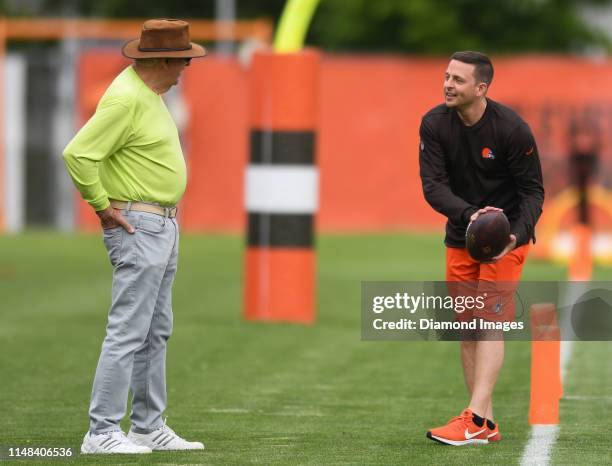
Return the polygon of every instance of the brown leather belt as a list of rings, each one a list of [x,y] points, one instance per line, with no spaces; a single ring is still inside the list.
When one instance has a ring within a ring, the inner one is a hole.
[[[163,207],[158,205],[141,202],[130,202],[124,201],[110,200],[110,204],[113,208],[121,210],[144,212],[151,213],[159,215],[170,218],[175,218],[177,213],[177,207]]]

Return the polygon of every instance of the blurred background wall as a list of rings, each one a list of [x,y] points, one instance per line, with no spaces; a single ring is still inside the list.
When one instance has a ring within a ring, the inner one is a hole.
[[[378,231],[440,228],[444,219],[430,208],[422,198],[418,167],[418,129],[421,116],[441,101],[443,75],[447,59],[331,55],[325,55],[320,72],[319,118],[317,153],[321,174],[321,205],[317,225],[321,231]],[[235,60],[213,56],[190,66],[181,86],[182,109],[188,116],[183,132],[189,167],[190,181],[182,205],[183,227],[192,231],[242,231],[245,218],[243,204],[243,175],[248,156],[248,134],[249,88],[248,71]],[[612,188],[612,85],[612,60],[596,61],[575,57],[518,56],[493,58],[497,73],[489,96],[515,108],[528,122],[535,133],[540,148],[549,200],[570,184],[568,162],[571,151],[571,130],[578,121],[592,124],[596,135],[602,170],[597,178],[606,189]],[[91,115],[100,96],[110,81],[128,62],[112,51],[93,51],[83,52],[80,60],[77,99],[81,124]],[[86,204],[81,204],[78,225],[97,229],[97,219]]]
[[[512,0],[489,2],[478,0],[376,0],[322,0],[307,40],[325,53],[320,72],[317,160],[321,170],[320,207],[316,223],[319,231],[374,231],[439,229],[444,222],[423,201],[418,174],[418,124],[425,111],[441,102],[442,79],[448,55],[458,49],[476,49],[492,54],[497,73],[489,96],[513,107],[529,122],[537,138],[544,168],[548,210],[556,213],[550,223],[560,224],[575,214],[571,208],[551,207],[572,184],[570,160],[577,153],[591,153],[596,163],[594,182],[600,189],[597,202],[592,202],[593,218],[604,231],[612,225],[605,204],[612,186],[612,62],[610,55],[612,6],[610,1]],[[251,52],[270,43],[258,36],[234,38],[232,20],[262,18],[272,28],[283,8],[284,0],[222,0],[202,2],[121,1],[103,2],[8,0],[0,3],[8,21],[26,18],[52,22],[52,18],[124,18],[169,17],[223,19],[217,39],[203,41],[213,51],[207,59],[193,62],[179,87],[165,98],[180,128],[189,168],[189,185],[180,209],[184,230],[198,232],[240,232],[244,230],[243,179],[248,153],[249,72]],[[129,63],[119,53],[123,40],[67,36],[33,40],[16,37],[5,41],[7,54],[4,63],[4,201],[7,231],[16,232],[28,227],[94,230],[98,225],[90,209],[79,200],[63,167],[60,151],[93,112],[100,96],[116,74]]]

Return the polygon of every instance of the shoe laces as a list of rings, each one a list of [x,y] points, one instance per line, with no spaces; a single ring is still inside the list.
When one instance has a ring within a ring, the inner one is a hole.
[[[175,438],[180,438],[176,432],[174,432],[172,428],[170,428],[167,424],[167,417],[163,419],[163,424],[161,428],[160,428],[162,431],[167,433],[171,435]]]
[[[123,431],[114,431],[109,433],[111,437],[112,438],[118,441],[122,444],[129,443],[131,443]]]
[[[472,416],[466,412],[467,413],[462,413],[461,415],[453,417],[449,422],[449,424],[453,424],[459,421],[464,422],[469,422],[472,418]]]

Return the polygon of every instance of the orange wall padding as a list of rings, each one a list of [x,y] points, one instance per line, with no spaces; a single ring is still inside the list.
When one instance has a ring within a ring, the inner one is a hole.
[[[193,59],[190,66],[184,73],[183,89],[189,116],[189,125],[182,144],[188,167],[188,186],[180,207],[181,223],[184,230],[201,231],[242,231],[246,225],[243,204],[243,184],[244,170],[248,160],[249,135],[248,114],[248,72],[233,59]]]
[[[418,169],[418,128],[421,116],[430,108],[441,102],[443,74],[448,60],[394,56],[344,56],[324,55],[320,72],[317,136],[317,162],[320,168],[320,208],[317,220],[318,231],[353,231],[440,230],[445,220],[427,205],[422,197]],[[194,61],[185,73],[182,84],[190,120],[184,139],[184,151],[188,160],[189,184],[180,209],[183,229],[189,231],[243,231],[245,222],[243,203],[243,177],[248,155],[248,70],[233,59],[212,56]],[[541,56],[493,58],[496,73],[489,97],[518,109],[534,130],[541,154],[548,199],[567,186],[568,125],[574,115],[595,114],[600,126],[602,162],[597,181],[610,190],[612,182],[612,60],[592,61],[580,58]],[[126,63],[117,52],[89,51],[83,54],[79,69],[79,113],[82,124],[95,107],[95,103],[107,85]],[[94,228],[97,221],[82,204],[79,208],[80,226]]]

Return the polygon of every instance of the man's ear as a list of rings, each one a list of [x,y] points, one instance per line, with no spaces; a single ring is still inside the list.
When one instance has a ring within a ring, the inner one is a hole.
[[[482,82],[480,83],[477,85],[479,92],[480,95],[486,95],[488,89],[488,85],[486,83]]]

